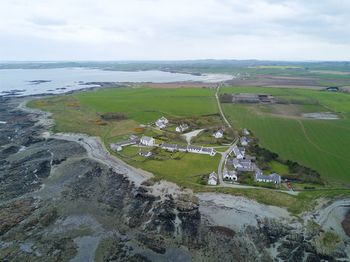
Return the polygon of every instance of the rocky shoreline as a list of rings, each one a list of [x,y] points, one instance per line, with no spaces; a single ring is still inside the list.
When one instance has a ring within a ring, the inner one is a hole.
[[[76,134],[51,134],[47,132],[53,123],[49,114],[25,108],[25,99],[11,98],[0,98],[0,261],[190,261],[347,261],[349,257],[349,237],[345,234],[331,241],[327,232],[337,232],[337,220],[333,218],[347,213],[336,209],[341,206],[333,203],[324,203],[323,212],[313,212],[304,215],[302,220],[291,216],[286,210],[275,207],[269,207],[244,198],[212,193],[194,194],[189,190],[182,189],[171,183],[163,181],[155,183],[148,179],[153,175],[141,170],[135,169],[110,156],[98,139]],[[348,209],[346,203],[343,208]]]

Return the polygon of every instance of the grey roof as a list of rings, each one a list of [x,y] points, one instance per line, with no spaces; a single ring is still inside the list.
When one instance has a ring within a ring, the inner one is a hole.
[[[279,183],[280,182],[280,178],[281,178],[277,173],[273,173],[269,175],[264,175],[260,169],[258,169],[257,171],[256,169],[255,178],[258,179],[262,179],[271,181]]]
[[[189,145],[188,144],[188,148],[187,146],[188,150],[195,150],[199,151],[203,148],[199,146]]]
[[[233,152],[236,156],[240,154],[241,156],[243,154],[237,146],[234,146],[232,150]]]
[[[231,160],[232,165],[238,165],[239,163],[238,159],[236,158],[235,158]]]
[[[215,178],[215,180],[217,180],[217,176],[215,172],[213,172],[209,174],[209,180],[211,178]]]
[[[241,143],[245,143],[244,142],[248,143],[248,139],[245,137],[241,137],[240,140]]]
[[[149,142],[153,140],[154,140],[154,138],[146,136],[144,136],[140,139],[148,142]]]
[[[177,145],[175,144],[166,143],[162,143],[161,146],[162,148],[166,148],[175,149],[177,148]]]
[[[187,146],[183,145],[177,145],[177,149],[180,150],[187,150]]]
[[[211,153],[213,150],[212,148],[208,148],[204,147],[203,146],[202,151],[205,152]]]

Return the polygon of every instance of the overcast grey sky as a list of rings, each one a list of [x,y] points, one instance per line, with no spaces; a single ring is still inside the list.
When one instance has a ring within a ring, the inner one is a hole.
[[[167,60],[216,58],[221,59],[258,59],[281,60],[350,60],[350,0],[140,0],[0,0],[0,60]]]

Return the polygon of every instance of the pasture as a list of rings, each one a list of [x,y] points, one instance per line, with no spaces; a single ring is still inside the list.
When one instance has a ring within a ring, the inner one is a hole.
[[[141,88],[131,88],[109,89],[99,90],[95,92],[86,92],[73,95],[73,97],[79,100],[82,105],[93,111],[101,113],[110,112],[122,112],[128,115],[129,118],[141,123],[146,123],[154,121],[161,116],[173,117],[196,116],[217,113],[217,108],[214,96],[215,90],[207,88],[184,88],[172,89],[150,88]]]
[[[253,131],[262,146],[270,150],[279,154],[282,158],[292,160],[316,170],[320,173],[323,178],[332,183],[341,182],[346,183],[350,183],[350,95],[343,93],[333,93],[322,91],[295,89],[259,88],[246,88],[233,87],[231,88],[222,88],[221,93],[266,93],[271,94],[286,101],[301,112],[311,112],[330,111],[335,112],[342,118],[338,120],[326,120],[304,119],[296,114],[292,116],[286,113],[280,112],[276,112],[275,105],[263,105],[265,106],[246,104],[224,104],[223,108],[228,119],[237,128],[247,128]]]

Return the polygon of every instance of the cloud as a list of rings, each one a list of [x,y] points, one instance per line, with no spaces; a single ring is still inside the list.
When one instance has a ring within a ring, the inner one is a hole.
[[[126,59],[186,59],[209,58],[230,58],[285,59],[350,60],[350,2],[343,0],[334,1],[328,0],[252,0],[248,1],[234,0],[114,0],[35,0],[31,1],[21,0],[2,0],[0,12],[0,40],[16,44],[2,46],[0,50],[0,60],[20,59],[24,56],[28,59],[107,59],[111,60]],[[20,44],[15,41],[21,39]]]

